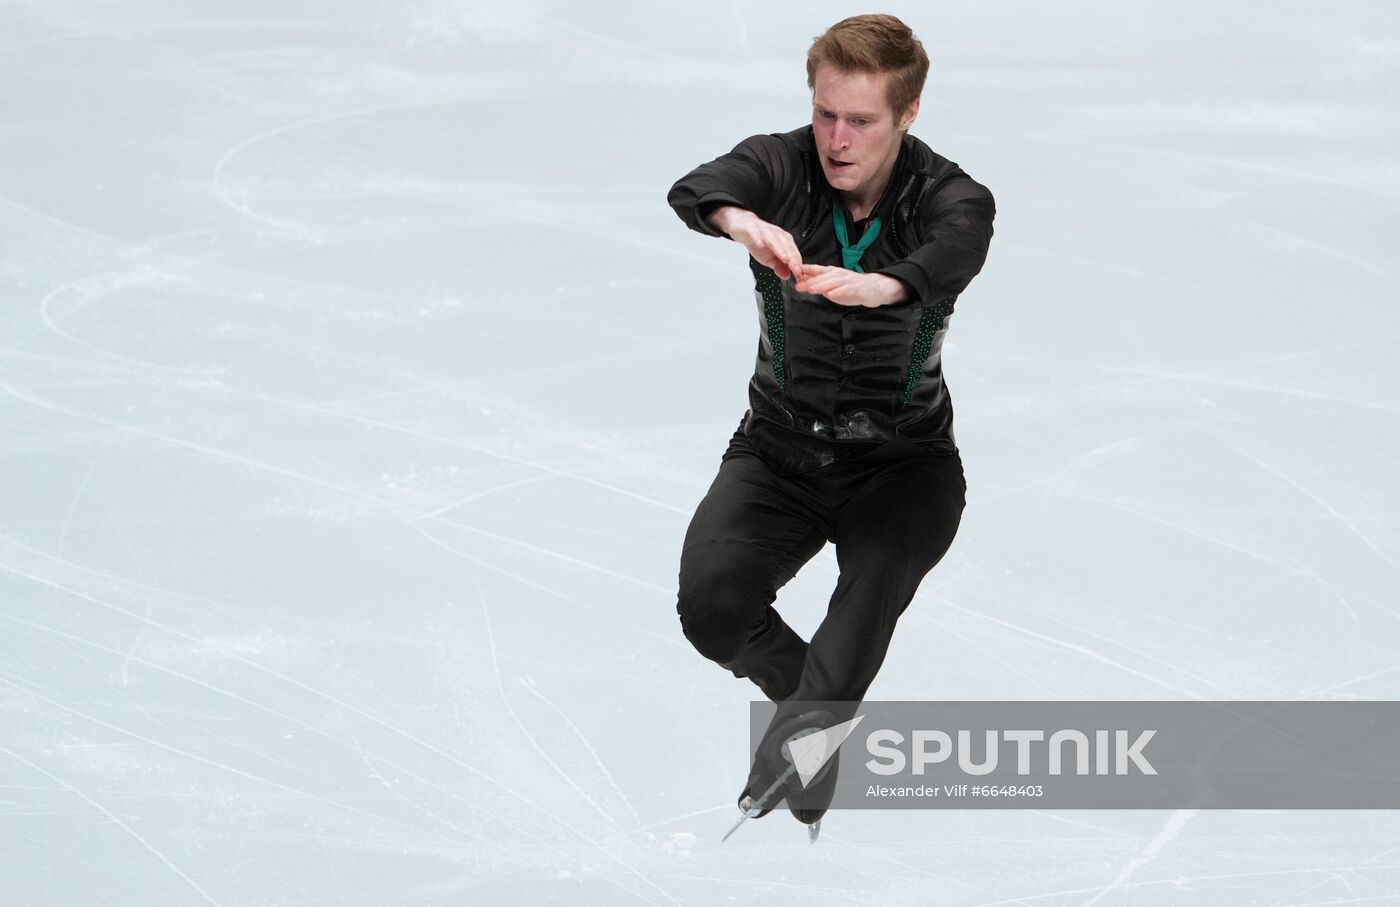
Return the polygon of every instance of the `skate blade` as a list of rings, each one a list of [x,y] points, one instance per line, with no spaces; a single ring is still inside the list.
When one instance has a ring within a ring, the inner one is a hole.
[[[756,817],[763,811],[763,807],[753,805],[755,801],[750,797],[745,797],[741,802],[743,806],[743,813],[740,818],[721,839],[723,843],[748,819]],[[794,766],[790,765],[757,800],[758,804],[767,803],[795,771]]]
[[[808,826],[809,843],[815,844],[818,838],[820,830],[821,820],[819,819],[818,821]]]
[[[744,810],[738,821],[722,836],[721,841],[725,841],[748,819],[757,817],[762,810],[759,808],[755,807]]]

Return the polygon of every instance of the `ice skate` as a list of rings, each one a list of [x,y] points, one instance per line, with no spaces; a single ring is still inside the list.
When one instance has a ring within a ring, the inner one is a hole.
[[[783,741],[781,747],[785,761],[797,768],[799,776],[785,788],[785,800],[792,815],[799,821],[812,827],[809,833],[814,842],[818,833],[816,827],[833,801],[839,767],[839,746],[845,734],[834,740],[828,732],[836,724],[834,716],[824,710],[801,714],[785,722],[776,729],[775,738]],[[815,773],[802,782],[804,773],[816,768]],[[818,734],[806,744],[794,743]]]

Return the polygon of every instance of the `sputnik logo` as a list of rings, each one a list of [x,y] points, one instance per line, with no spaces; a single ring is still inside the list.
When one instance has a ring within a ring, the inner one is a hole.
[[[804,735],[788,741],[784,744],[785,755],[795,768],[804,788],[808,785],[864,717],[859,715],[854,718],[823,730],[814,730]]]

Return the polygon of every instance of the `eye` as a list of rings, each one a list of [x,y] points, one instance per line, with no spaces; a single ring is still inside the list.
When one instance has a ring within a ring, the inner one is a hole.
[[[869,120],[865,118],[857,118],[853,121],[856,126],[865,126],[869,124]]]
[[[834,114],[829,111],[819,110],[818,115],[825,119],[830,119],[834,118]]]

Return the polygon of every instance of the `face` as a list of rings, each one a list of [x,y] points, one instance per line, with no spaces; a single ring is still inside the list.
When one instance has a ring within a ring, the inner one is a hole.
[[[849,194],[858,202],[874,204],[887,181],[898,155],[903,130],[907,130],[917,114],[918,100],[897,120],[889,104],[887,90],[888,73],[844,72],[826,63],[818,67],[814,79],[812,124],[817,148],[828,183],[836,190]]]

